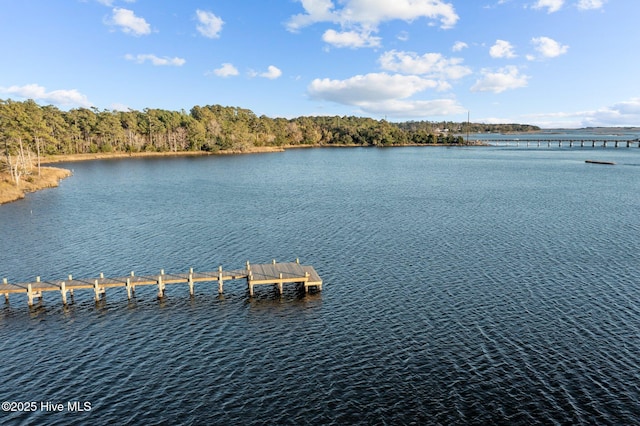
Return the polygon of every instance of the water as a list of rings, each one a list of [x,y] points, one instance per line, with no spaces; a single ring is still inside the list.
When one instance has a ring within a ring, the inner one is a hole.
[[[196,296],[190,299],[187,285],[168,286],[166,299],[158,301],[153,287],[139,288],[135,300],[128,303],[124,289],[107,290],[106,300],[95,305],[92,292],[76,292],[75,302],[64,308],[57,293],[47,293],[43,303],[29,310],[25,295],[11,296],[10,304],[0,306],[0,394],[3,400],[65,403],[64,412],[0,412],[0,423],[21,424],[636,424],[640,423],[640,220],[640,149],[484,148],[313,149],[244,156],[101,161],[69,164],[75,174],[58,188],[31,194],[25,200],[0,207],[0,275],[12,281],[74,277],[155,273],[242,267],[247,259],[255,263],[295,260],[314,266],[324,281],[324,292],[304,296],[289,287],[281,298],[271,287],[258,287],[250,300],[244,282],[225,283],[225,296],[217,296],[217,283],[196,284]],[[68,401],[91,402],[91,411],[73,413],[66,409]],[[618,162],[616,166],[584,164],[585,158]]]

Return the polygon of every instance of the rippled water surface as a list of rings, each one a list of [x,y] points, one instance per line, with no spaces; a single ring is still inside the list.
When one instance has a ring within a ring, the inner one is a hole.
[[[59,294],[46,292],[44,301],[29,310],[25,295],[12,295],[8,304],[0,305],[0,393],[3,401],[89,401],[91,412],[0,412],[0,423],[31,424],[639,424],[640,409],[640,149],[407,148],[385,149],[301,149],[271,154],[219,157],[100,161],[68,164],[75,174],[57,188],[29,195],[25,200],[0,207],[0,275],[14,282],[67,277],[156,273],[162,268],[169,272],[242,268],[245,262],[300,261],[314,266],[325,282],[324,292],[304,295],[289,287],[281,298],[272,287],[259,287],[250,299],[243,281],[225,283],[225,295],[217,296],[217,283],[198,283],[192,299],[186,285],[167,286],[167,297],[158,301],[155,287],[139,288],[134,300],[128,301],[124,289],[107,289],[106,299],[96,304],[91,291],[77,291],[73,303],[63,308]],[[615,161],[617,166],[585,164],[585,159]]]

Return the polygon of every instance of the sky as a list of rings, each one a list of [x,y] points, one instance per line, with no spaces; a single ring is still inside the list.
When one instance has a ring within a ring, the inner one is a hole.
[[[287,118],[322,115],[351,115],[391,120],[466,121],[469,114],[472,122],[535,124],[544,128],[604,126],[640,126],[640,31],[636,30],[640,9],[639,0],[12,0],[0,0],[0,99],[33,99],[41,105],[54,105],[63,110],[89,106],[104,110],[141,110],[148,108],[189,111],[194,105],[221,105],[248,108],[258,115]]]

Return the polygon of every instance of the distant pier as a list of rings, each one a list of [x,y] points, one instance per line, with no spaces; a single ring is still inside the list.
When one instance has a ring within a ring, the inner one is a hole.
[[[5,277],[0,285],[0,294],[4,294],[8,304],[10,294],[26,294],[29,307],[33,305],[36,299],[42,300],[45,293],[50,292],[59,292],[62,301],[66,306],[69,297],[73,298],[75,290],[93,290],[96,302],[106,295],[107,288],[125,288],[129,300],[135,295],[136,287],[143,286],[157,286],[158,298],[164,298],[166,286],[174,284],[188,284],[190,295],[194,296],[194,288],[196,283],[205,282],[217,283],[217,290],[219,294],[223,293],[225,281],[240,280],[246,280],[249,296],[254,296],[254,287],[258,285],[274,285],[279,294],[283,294],[284,284],[289,283],[303,286],[306,293],[312,288],[322,291],[322,280],[312,266],[301,265],[297,258],[295,262],[285,263],[278,263],[274,260],[268,264],[251,264],[247,261],[244,269],[232,270],[224,270],[221,265],[217,271],[207,272],[195,272],[191,267],[187,273],[166,273],[162,270],[156,275],[136,276],[133,270],[128,276],[112,278],[106,277],[101,273],[98,278],[75,279],[71,274],[66,280],[41,281],[40,277],[36,277],[36,281],[23,283],[9,283]]]
[[[599,147],[604,148],[611,147],[618,148],[620,147],[633,148],[631,147],[640,148],[640,139],[626,140],[598,139],[556,139],[550,138],[548,139],[483,139],[477,141],[494,146],[515,146],[538,147],[567,147],[571,148],[575,147],[579,147],[583,148],[588,147],[594,148]]]

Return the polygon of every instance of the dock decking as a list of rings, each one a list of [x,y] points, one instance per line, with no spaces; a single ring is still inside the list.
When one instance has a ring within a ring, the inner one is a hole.
[[[217,271],[207,272],[195,272],[192,268],[186,273],[167,273],[163,270],[157,275],[136,276],[133,271],[128,276],[112,278],[105,277],[103,273],[97,278],[76,279],[70,274],[67,280],[40,281],[40,277],[36,277],[36,281],[23,283],[9,283],[5,277],[0,285],[0,294],[4,294],[8,303],[10,294],[22,294],[26,293],[29,306],[33,306],[34,298],[42,299],[45,292],[60,292],[63,303],[67,304],[67,294],[73,296],[75,290],[90,289],[94,291],[95,300],[99,301],[108,288],[125,288],[129,299],[134,295],[137,286],[157,285],[158,289],[158,298],[164,297],[166,285],[188,283],[190,295],[194,295],[194,287],[196,282],[218,282],[218,293],[223,294],[224,281],[239,280],[246,280],[250,297],[254,295],[254,285],[275,285],[280,295],[284,292],[283,286],[286,282],[302,285],[307,293],[312,287],[322,291],[322,281],[318,274],[312,266],[301,265],[297,258],[295,262],[285,263],[278,263],[274,260],[269,264],[251,264],[247,261],[244,269],[230,270],[224,270],[221,265]]]

